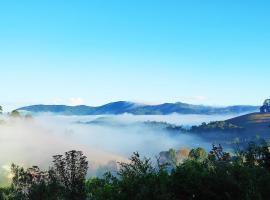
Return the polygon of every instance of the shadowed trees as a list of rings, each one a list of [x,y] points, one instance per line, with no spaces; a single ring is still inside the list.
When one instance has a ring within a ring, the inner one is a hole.
[[[58,155],[54,156],[53,165],[48,171],[42,171],[37,166],[27,169],[12,165],[13,180],[10,188],[0,190],[0,199],[25,200],[116,200],[144,200],[148,199],[161,200],[176,200],[180,199],[187,200],[193,199],[234,200],[247,200],[256,199],[260,200],[269,199],[270,193],[270,172],[269,168],[270,158],[269,144],[263,140],[259,143],[252,142],[248,144],[246,148],[238,150],[235,154],[231,155],[224,151],[222,147],[213,145],[212,150],[207,154],[205,150],[201,148],[192,149],[186,159],[170,168],[166,167],[172,163],[165,163],[153,162],[147,158],[141,158],[138,153],[134,153],[128,162],[123,162],[119,163],[119,169],[116,175],[113,175],[109,172],[104,174],[103,178],[92,177],[86,181],[85,178],[88,164],[85,157],[81,151],[71,151],[67,152],[63,155]],[[169,158],[175,159],[175,151],[171,149],[168,152]]]
[[[160,166],[154,167],[150,160],[145,158],[141,159],[139,154],[135,153],[130,159],[129,163],[121,164],[119,173],[117,177],[111,176],[104,176],[104,178],[96,178],[88,180],[87,185],[87,190],[91,199],[99,200],[112,199],[125,199],[138,200],[145,199],[176,200],[181,199],[185,200],[194,199],[234,200],[269,199],[270,191],[270,174],[267,167],[264,163],[269,160],[269,149],[265,149],[265,144],[255,144],[261,153],[254,157],[265,160],[262,162],[251,162],[251,166],[246,156],[249,156],[250,143],[247,148],[241,151],[245,154],[232,156],[228,153],[223,151],[223,147],[213,145],[213,149],[207,154],[203,148],[197,148],[190,151],[189,158],[185,160],[169,172],[165,166]],[[244,162],[238,162],[240,158]]]
[[[27,169],[17,166],[13,164],[11,169],[13,176],[11,190],[10,199],[31,200],[56,200],[60,199],[69,200],[81,200],[86,198],[85,187],[85,179],[88,167],[88,163],[86,160],[86,158],[81,151],[71,150],[73,151],[66,152],[65,155],[57,155],[52,158],[54,158],[53,162],[54,166],[47,171],[42,171],[36,166]]]
[[[263,113],[269,113],[270,111],[270,99],[266,99],[263,104],[260,108],[260,112]]]
[[[64,156],[63,155],[59,155],[53,156],[54,160],[53,161],[54,165],[52,169],[52,170],[55,174],[57,182],[66,189],[64,195],[67,199],[78,200],[84,199],[86,195],[85,193],[85,189],[84,185],[85,177],[87,173],[88,165],[88,161],[87,163],[86,158],[81,151],[77,151],[73,150],[72,151],[66,152]]]

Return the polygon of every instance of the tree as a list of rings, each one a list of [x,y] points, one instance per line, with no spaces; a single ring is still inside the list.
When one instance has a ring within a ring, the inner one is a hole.
[[[173,169],[169,171],[164,165],[157,165],[152,163],[150,159],[146,158],[141,159],[139,153],[134,153],[128,162],[120,163],[120,169],[115,176],[108,172],[101,178],[91,178],[87,181],[85,181],[87,166],[86,157],[79,151],[73,151],[67,152],[63,155],[54,156],[54,166],[48,171],[41,171],[38,167],[34,167],[26,169],[13,165],[12,169],[13,175],[12,188],[0,189],[0,200],[65,200],[130,200],[154,199],[159,200],[198,199],[229,200],[244,200],[257,199],[264,200],[269,199],[270,193],[270,177],[269,164],[270,156],[268,143],[264,141],[260,143],[250,143],[247,148],[241,147],[240,152],[231,157],[228,153],[224,152],[222,147],[213,145],[213,148],[207,158],[204,149],[198,148],[191,150],[189,158],[180,163]],[[238,162],[239,158],[234,158],[239,156],[242,162]],[[174,151],[170,152],[174,155]]]
[[[168,154],[168,161],[169,163],[168,164],[173,167],[176,167],[177,163],[177,153],[175,149],[169,149]]]
[[[63,186],[65,199],[72,200],[81,200],[86,198],[85,189],[85,177],[87,173],[88,167],[88,163],[86,160],[86,158],[81,151],[77,151],[73,150],[72,151],[66,152],[64,156],[63,155],[59,155],[53,156],[54,160],[53,161],[54,165],[52,169],[52,170],[55,174],[57,181]]]
[[[86,198],[85,189],[85,178],[87,171],[88,167],[88,163],[85,156],[83,156],[82,152],[73,150],[65,153],[65,156],[59,155],[54,156],[54,166],[47,171],[43,171],[38,167],[36,166],[26,169],[13,164],[11,168],[11,171],[13,175],[12,183],[11,192],[8,199],[21,200],[63,200],[82,200]]]
[[[265,140],[261,140],[258,144],[254,142],[249,142],[249,143],[245,150],[241,152],[241,154],[245,159],[245,165],[252,167],[256,166],[260,166],[270,171],[270,154],[269,145]]]
[[[0,106],[0,114],[4,113],[3,112],[2,106]]]
[[[16,117],[14,118],[21,117],[20,113],[18,112],[20,111],[14,110],[13,110],[10,114],[11,117]]]
[[[229,153],[223,151],[223,147],[219,144],[220,145],[216,146],[213,143],[212,147],[212,150],[210,151],[208,155],[208,159],[212,161],[230,161],[231,157]]]
[[[189,154],[189,158],[194,159],[200,161],[204,161],[207,157],[207,153],[203,148],[199,147],[199,148],[192,149]]]
[[[260,107],[260,111],[261,113],[265,113],[270,112],[270,99],[266,99],[263,104],[264,105]]]
[[[55,191],[56,190],[51,190],[51,182],[50,173],[47,171],[43,171],[38,168],[40,167],[34,166],[30,168],[26,169],[25,169],[16,165],[12,164],[11,169],[13,175],[12,182],[12,191],[10,195],[9,199],[22,200],[20,199],[31,200],[37,199],[42,200],[55,200],[59,197]]]

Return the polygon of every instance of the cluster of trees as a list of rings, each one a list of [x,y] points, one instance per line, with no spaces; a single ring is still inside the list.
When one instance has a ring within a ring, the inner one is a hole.
[[[7,113],[8,115],[9,116],[13,118],[19,118],[32,119],[32,115],[28,113],[29,114],[22,115],[18,110],[14,110],[12,111]],[[3,113],[3,109],[1,105],[0,107],[0,115],[4,114]],[[3,119],[2,121],[1,119],[0,123],[4,123]]]
[[[165,122],[150,121],[146,121],[145,124],[145,125],[150,126],[154,128],[158,128],[163,129],[169,131],[176,131],[184,133],[204,133],[217,132],[234,133],[238,133],[244,131],[244,128],[225,121],[215,121],[208,123],[203,122],[202,124],[197,126],[193,126],[190,128],[186,128],[182,126],[179,126],[175,125]]]
[[[157,128],[162,129],[169,131],[177,131],[182,132],[186,132],[189,131],[182,126],[180,126],[172,124],[166,122],[152,121],[147,121],[145,122],[144,123],[144,124],[153,128]]]
[[[20,111],[14,110],[12,112],[8,113],[11,117],[20,117],[21,116],[19,112]],[[0,115],[3,114],[3,109],[1,105],[0,108]]]
[[[7,200],[81,200],[86,199],[86,195],[85,178],[87,173],[88,167],[88,163],[85,157],[81,151],[77,151],[73,150],[65,153],[65,155],[59,155],[53,156],[53,166],[47,171],[42,171],[38,166],[34,166],[30,168],[26,169],[13,164],[11,167],[11,171],[13,175],[12,182],[11,186],[7,188],[1,188],[1,194],[0,199]]]
[[[14,115],[12,114],[17,115],[20,113],[16,110],[14,110],[10,113],[8,113],[12,116]],[[3,114],[3,108],[4,107],[0,106],[0,114]]]
[[[244,131],[244,128],[230,123],[225,121],[213,121],[215,122],[205,123],[205,122],[198,126],[192,126],[190,130],[190,132],[198,133],[209,132],[231,132],[229,133],[236,132],[240,132]]]
[[[138,153],[134,153],[130,158],[130,162],[124,163],[119,163],[119,168],[117,174],[113,175],[109,172],[105,173],[102,178],[93,177],[87,180],[86,177],[88,165],[86,157],[79,151],[70,151],[65,153],[65,155],[57,155],[53,157],[53,166],[47,171],[40,170],[37,166],[27,169],[12,164],[12,169],[13,177],[11,186],[0,190],[0,199],[29,200],[125,200],[148,200],[153,199],[160,200],[197,199],[238,200],[269,199],[270,193],[270,155],[269,146],[265,141],[261,141],[259,144],[252,142],[244,149],[238,149],[235,155],[224,152],[221,146],[213,146],[212,150],[208,153],[202,148],[192,149],[189,153],[188,158],[181,163],[177,164],[173,163],[174,167],[168,168],[169,163],[153,162],[147,158],[141,158]],[[170,159],[174,161],[175,152],[171,149],[170,154]]]

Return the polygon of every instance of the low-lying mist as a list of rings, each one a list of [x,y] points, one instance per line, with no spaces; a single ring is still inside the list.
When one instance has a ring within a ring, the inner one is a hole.
[[[46,114],[42,114],[27,120],[23,118],[5,118],[5,123],[0,124],[0,150],[1,154],[0,165],[2,168],[0,175],[1,179],[8,176],[8,167],[11,163],[15,163],[27,167],[34,165],[38,165],[45,168],[51,164],[52,156],[58,154],[62,154],[67,151],[75,149],[83,151],[90,163],[91,175],[101,165],[105,165],[111,161],[125,161],[133,152],[138,151],[141,155],[154,158],[159,152],[173,148],[177,149],[184,148],[190,148],[200,146],[209,148],[209,144],[197,136],[178,133],[173,135],[164,130],[146,126],[143,122],[148,121],[153,121],[166,122],[178,125],[188,126],[216,120],[228,119],[233,116],[189,115],[180,115],[176,114],[163,116],[136,116],[128,114],[120,115],[98,116],[61,116]]]

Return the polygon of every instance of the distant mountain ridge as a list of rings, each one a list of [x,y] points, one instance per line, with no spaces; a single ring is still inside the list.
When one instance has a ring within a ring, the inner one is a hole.
[[[259,106],[240,105],[223,107],[206,106],[202,105],[196,105],[179,102],[175,103],[167,103],[156,105],[147,105],[124,101],[118,101],[95,107],[91,106],[82,105],[78,106],[56,105],[34,105],[23,107],[16,109],[19,111],[28,111],[34,113],[50,112],[51,113],[66,115],[93,115],[116,114],[121,114],[128,113],[136,115],[165,115],[174,113],[183,114],[205,114],[209,115],[214,114],[230,114],[245,113],[254,112],[259,110]]]

